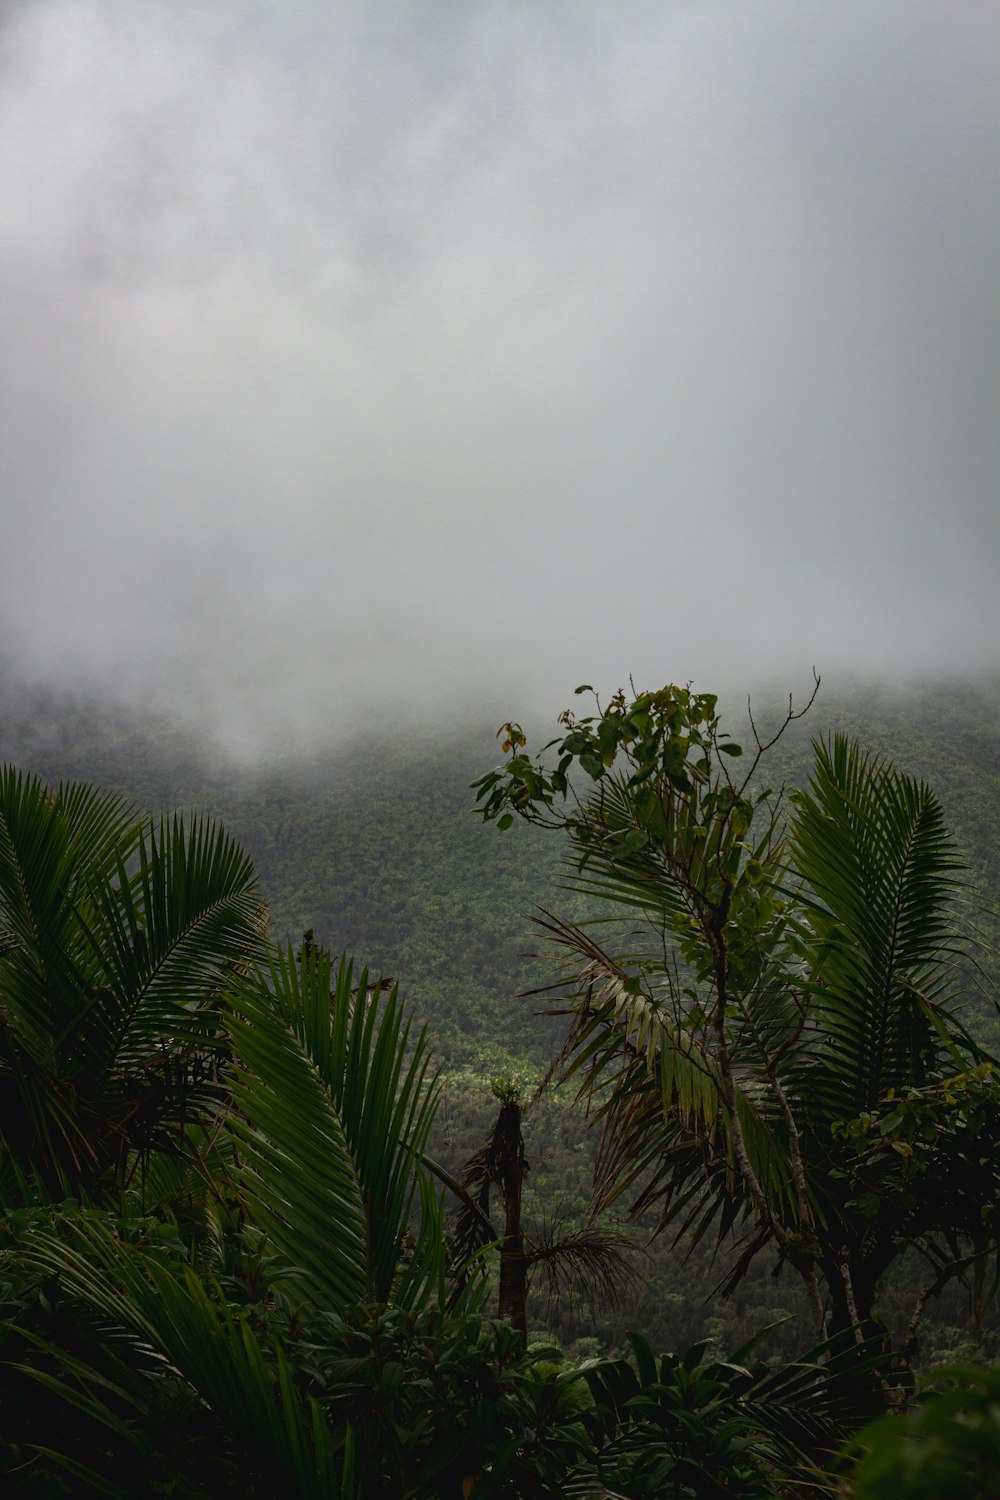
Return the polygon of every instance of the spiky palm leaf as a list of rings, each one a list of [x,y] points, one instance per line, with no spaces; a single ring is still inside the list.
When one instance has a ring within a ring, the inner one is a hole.
[[[605,776],[593,795],[594,809],[574,822],[574,852],[563,881],[564,888],[586,896],[596,896],[635,915],[644,916],[657,930],[686,909],[684,900],[669,877],[669,867],[656,843],[648,840],[640,842],[633,800],[635,794],[626,775],[613,773]],[[663,813],[663,822],[673,815],[671,809]]]
[[[57,1276],[63,1293],[95,1314],[111,1349],[119,1351],[114,1392],[108,1390],[108,1374],[57,1348],[42,1346],[55,1359],[56,1371],[29,1367],[30,1375],[113,1433],[119,1445],[142,1441],[142,1430],[127,1419],[127,1411],[148,1412],[153,1386],[174,1375],[190,1388],[215,1425],[217,1440],[215,1455],[232,1484],[238,1478],[250,1495],[269,1495],[284,1489],[319,1500],[340,1500],[352,1491],[350,1447],[342,1451],[315,1400],[304,1401],[295,1387],[292,1368],[281,1346],[269,1346],[191,1267],[172,1264],[123,1244],[108,1226],[78,1218],[69,1228],[69,1237],[39,1234],[27,1248],[25,1260],[44,1276]],[[82,1459],[92,1456],[60,1452],[56,1433],[51,1444],[38,1450],[104,1494],[125,1496],[135,1492],[115,1485],[115,1474],[95,1473]]]
[[[262,942],[263,911],[252,863],[237,845],[207,820],[153,824],[126,801],[77,784],[50,789],[35,778],[5,766],[0,773],[0,1073],[5,1083],[0,1123],[7,1180],[12,1159],[53,1193],[93,1191],[111,1167],[125,1173],[133,1153],[164,1143],[182,1125],[200,1089],[212,1089],[214,1053],[223,1037],[217,1020],[224,975],[248,962]]]
[[[789,842],[794,866],[808,887],[798,895],[814,935],[811,947],[814,1015],[827,1040],[821,1067],[814,1069],[809,1099],[832,1118],[849,1119],[878,1106],[891,1089],[922,1085],[967,1062],[974,1052],[949,1010],[955,998],[956,959],[961,955],[955,936],[954,896],[961,890],[961,865],[939,802],[929,788],[861,750],[843,736],[815,745],[815,768],[807,791],[796,795]]]
[[[249,1212],[299,1274],[292,1285],[304,1305],[335,1309],[366,1301],[416,1309],[439,1291],[444,1269],[440,1209],[420,1164],[438,1097],[422,1033],[411,1046],[409,1025],[395,989],[381,998],[369,997],[365,971],[355,989],[352,965],[342,960],[334,976],[329,954],[312,945],[297,963],[291,948],[275,956],[268,968],[231,985],[227,1026],[238,1063],[231,1080],[236,1111],[228,1124],[241,1156],[237,1177]],[[412,1223],[416,1199],[421,1210],[415,1227]]]
[[[0,1136],[23,1170],[30,1173],[33,1159],[40,1167],[63,1163],[81,1173],[94,1155],[69,1093],[73,1080],[61,1078],[63,1045],[93,1004],[94,968],[75,914],[86,901],[86,871],[110,864],[119,843],[131,854],[137,833],[136,814],[127,803],[81,787],[53,791],[35,778],[7,765],[0,768],[0,1029]]]
[[[624,969],[584,929],[548,914],[538,921],[549,939],[576,959],[570,1005],[576,1014],[556,1073],[565,1080],[573,1080],[603,1130],[596,1165],[593,1213],[601,1213],[624,1193],[639,1188],[633,1207],[636,1213],[654,1203],[684,1229],[696,1228],[695,1243],[720,1213],[717,1229],[725,1234],[751,1207],[736,1167],[731,1116],[712,1039],[702,1026],[685,1025],[667,998],[659,997]],[[755,1171],[773,1203],[776,1216],[794,1217],[788,1151],[751,1031],[737,1059],[735,1090],[741,1133]],[[770,1027],[776,1028],[777,997],[771,997]],[[785,1031],[795,1025],[796,1015],[783,1016]]]

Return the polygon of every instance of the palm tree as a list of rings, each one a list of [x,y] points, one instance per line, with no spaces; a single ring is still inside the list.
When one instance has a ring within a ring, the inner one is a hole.
[[[788,842],[809,957],[810,1047],[798,1051],[789,1075],[801,1115],[816,1195],[820,1259],[837,1324],[869,1318],[881,1278],[904,1244],[916,1246],[934,1270],[930,1286],[936,1292],[968,1263],[981,1266],[997,1244],[988,1206],[997,1202],[997,1097],[992,1060],[974,1043],[957,1016],[966,951],[956,921],[955,899],[962,891],[963,867],[932,790],[838,735],[831,742],[815,744],[815,766],[808,790],[795,796]]]
[[[55,1342],[36,1336],[18,1374],[34,1388],[35,1401],[23,1402],[31,1423],[18,1434],[28,1471],[39,1459],[84,1484],[80,1492],[126,1499],[169,1481],[171,1494],[202,1497],[234,1491],[263,1499],[283,1489],[312,1500],[344,1500],[355,1493],[350,1431],[332,1429],[317,1399],[301,1393],[302,1379],[276,1329],[258,1331],[238,1303],[229,1303],[217,1283],[177,1259],[124,1243],[111,1224],[75,1215],[60,1225],[60,1233],[35,1233],[22,1248],[23,1266],[59,1286],[63,1298],[82,1313],[84,1331],[99,1326],[102,1335]],[[42,1391],[56,1399],[46,1408]]]
[[[496,1243],[499,1250],[497,1316],[508,1319],[526,1347],[528,1333],[528,1298],[535,1272],[543,1273],[552,1300],[561,1290],[595,1305],[599,1300],[609,1305],[622,1300],[635,1281],[635,1268],[628,1256],[629,1240],[621,1233],[594,1225],[566,1229],[556,1221],[534,1226],[530,1235],[525,1232],[522,1216],[523,1186],[530,1167],[523,1144],[521,1092],[512,1078],[501,1076],[491,1080],[491,1089],[500,1107],[495,1121],[481,1148],[467,1161],[460,1183],[446,1182],[458,1196],[459,1206],[455,1224],[454,1245],[459,1267],[458,1283],[451,1299],[456,1303],[467,1287],[468,1274],[461,1266],[476,1259],[476,1252]],[[495,1191],[504,1215],[503,1234],[499,1234],[489,1218],[491,1190]]]
[[[18,1355],[13,1404],[31,1410],[41,1385],[55,1397],[52,1415],[76,1413],[63,1435],[22,1434],[26,1451],[106,1494],[130,1494],[127,1464],[140,1464],[142,1492],[154,1478],[155,1441],[178,1442],[178,1461],[197,1470],[199,1445],[208,1444],[215,1482],[269,1495],[281,1483],[328,1500],[353,1492],[350,1431],[332,1427],[307,1387],[297,1338],[339,1316],[364,1320],[391,1306],[411,1316],[446,1300],[442,1206],[422,1162],[437,1095],[424,1036],[413,1037],[394,985],[386,990],[310,941],[297,958],[268,944],[254,867],[239,847],[206,819],[151,821],[124,800],[81,786],[49,787],[4,767],[0,791],[0,1207],[43,1206],[7,1216],[7,1266],[28,1289],[41,1277],[67,1309],[46,1331],[9,1326]],[[73,1319],[102,1328],[102,1342],[76,1333]],[[191,1442],[171,1436],[171,1426],[191,1420]],[[88,1208],[52,1207],[69,1196],[84,1199]],[[248,1310],[261,1294],[260,1327]]]
[[[265,913],[252,863],[223,830],[202,818],[152,820],[125,800],[76,783],[52,788],[8,765],[0,769],[0,1190],[9,1202],[25,1195],[95,1195],[122,1186],[131,1171],[159,1147],[172,1147],[199,1109],[221,1099],[220,1070],[228,1043],[220,1019],[226,978],[246,970],[263,945]]]
[[[433,1434],[444,1493],[472,1493],[488,1463],[519,1463],[526,1430],[535,1433],[524,1465],[562,1474],[589,1431],[575,1405],[561,1420],[559,1397],[582,1372],[538,1376],[510,1330],[448,1315],[442,1210],[424,1150],[437,1096],[423,1035],[413,1038],[394,987],[387,992],[310,941],[298,955],[266,946],[252,866],[239,849],[207,821],[153,823],[122,801],[82,787],[50,788],[6,770],[0,780],[0,1060],[3,1094],[0,1182],[8,1208],[28,1198],[43,1206],[5,1215],[6,1244],[5,1407],[33,1418],[7,1449],[18,1471],[38,1460],[87,1490],[121,1497],[167,1483],[191,1499],[241,1486],[251,1497],[289,1486],[296,1494],[346,1500],[384,1467],[372,1433]],[[699,837],[689,807],[655,847],[621,819],[627,785],[608,798],[608,840],[592,820],[598,855],[585,879],[636,910],[653,911],[655,882],[672,861],[688,882],[659,906],[676,918],[726,909],[739,930],[724,935],[724,973],[695,927],[676,927],[681,961],[700,983],[720,972],[725,1012],[707,1028],[687,1010],[690,1047],[653,992],[654,965],[617,967],[601,946],[586,950],[593,1013],[612,1006],[568,1065],[609,1077],[600,1049],[613,1045],[637,1073],[609,1110],[610,1141],[623,1140],[653,1098],[643,1145],[651,1164],[674,1149],[706,1204],[766,1206],[762,1225],[787,1253],[800,1226],[796,1171],[813,1163],[808,1128],[798,1128],[792,1069],[804,1023],[780,1029],[828,991],[847,1014],[835,960],[840,941],[829,890],[805,893],[794,916],[777,911],[775,827],[747,860],[738,850],[739,816]],[[592,1370],[595,1405],[607,1397],[598,1440],[620,1455],[620,1429],[634,1422],[643,1447],[649,1430],[696,1457],[700,1429],[677,1424],[668,1383],[702,1389],[708,1429],[744,1442],[742,1399],[752,1372],[712,1367],[704,1383],[700,1350],[657,1369],[637,1340],[642,1390],[624,1370]],[[207,1255],[163,1202],[194,1172],[216,1204],[221,1253]],[[484,1175],[502,1190],[512,1239],[520,1181],[504,1172],[520,1129],[512,1113]],[[812,1368],[758,1388],[764,1401],[819,1390],[821,1407],[836,1384]],[[756,1017],[757,1073],[745,1062],[751,1048],[728,1030],[730,1004]],[[699,816],[742,806],[700,780]],[[822,1195],[806,1180],[806,1226],[822,1225]],[[450,1396],[428,1412],[428,1393],[455,1391],[466,1427],[458,1432]],[[759,1457],[767,1470],[789,1444],[770,1432]],[[552,934],[579,951],[587,936],[552,921]],[[368,1423],[368,1452],[356,1456],[350,1422]],[[59,1192],[90,1200],[85,1206],[43,1204]],[[796,941],[816,962],[793,961]],[[593,1018],[580,1003],[580,1035]],[[466,1191],[469,1212],[487,1217]]]
[[[593,1199],[595,1211],[632,1189],[635,1210],[658,1204],[664,1225],[696,1239],[713,1227],[721,1239],[742,1228],[742,1253],[724,1286],[733,1287],[755,1256],[769,1247],[802,1273],[818,1329],[864,1328],[885,1270],[904,1245],[915,1245],[931,1265],[924,1298],[995,1249],[998,1234],[985,1205],[998,1203],[996,1142],[1000,1117],[991,1064],[954,1016],[960,953],[953,908],[962,870],[934,793],[842,738],[816,746],[811,786],[792,798],[790,826],[776,797],[755,790],[761,761],[772,744],[756,736],[749,770],[736,779],[729,768],[742,749],[721,733],[714,697],[672,687],[628,701],[621,694],[590,719],[564,715],[557,761],[528,760],[516,726],[506,726],[511,759],[477,783],[486,818],[505,823],[514,813],[569,835],[568,886],[600,902],[612,930],[544,915],[539,924],[565,962],[560,1004],[573,1021],[556,1073],[574,1080],[604,1126]],[[585,793],[569,779],[574,768],[591,778]]]

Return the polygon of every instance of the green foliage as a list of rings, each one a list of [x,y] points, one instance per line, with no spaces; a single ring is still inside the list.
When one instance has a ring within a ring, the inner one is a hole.
[[[453,1316],[432,1309],[413,1317],[390,1310],[360,1319],[327,1319],[310,1352],[333,1418],[350,1424],[355,1436],[359,1478],[364,1495],[419,1497],[537,1497],[561,1495],[560,1484],[585,1461],[587,1434],[572,1388],[573,1377],[560,1377],[558,1351],[543,1345],[526,1349],[508,1323]]]
[[[539,905],[550,905],[563,849],[560,839],[518,822],[502,840],[485,839],[468,812],[467,784],[488,764],[494,726],[438,720],[432,732],[404,724],[359,726],[357,740],[337,743],[312,756],[298,751],[290,725],[288,754],[263,766],[239,765],[215,753],[197,732],[163,716],[155,718],[4,682],[0,666],[0,756],[34,767],[51,782],[76,778],[119,790],[150,809],[194,808],[220,818],[251,854],[270,903],[273,933],[283,942],[311,926],[337,949],[365,955],[373,972],[400,976],[407,1000],[432,1031],[436,1055],[450,1068],[473,1062],[483,1046],[501,1037],[516,1059],[545,1067],[562,1037],[557,1026],[514,997],[545,982],[545,965],[525,953],[525,915]],[[1000,901],[1000,762],[1000,687],[991,681],[931,683],[894,689],[825,680],[821,694],[805,723],[793,724],[768,756],[773,784],[804,785],[810,764],[809,733],[827,737],[839,729],[891,755],[896,764],[933,785],[984,894]],[[993,1010],[968,983],[965,990],[974,1008],[965,1019],[978,1038],[1000,1051]],[[744,738],[739,701],[726,706],[736,739]],[[560,910],[576,921],[587,914],[587,902],[576,898]],[[770,717],[765,703],[757,723]]]
[[[144,1154],[171,1142],[192,1112],[218,1099],[216,1055],[225,1042],[219,1019],[225,977],[247,964],[262,945],[263,911],[252,864],[236,844],[204,820],[150,822],[122,799],[74,784],[52,789],[6,765],[0,775],[0,1192],[9,1203],[36,1189],[48,1193],[100,1192],[122,1183],[134,1153]]]
[[[935,1385],[942,1388],[927,1393],[907,1415],[892,1414],[865,1429],[849,1446],[849,1455],[863,1454],[848,1491],[855,1500],[975,1500],[992,1500],[997,1491],[997,1476],[1000,1472],[1000,1370],[955,1366],[934,1371]]]
[[[645,1338],[631,1334],[632,1359],[600,1361],[583,1372],[595,1404],[587,1416],[602,1481],[614,1492],[685,1497],[696,1500],[732,1495],[758,1500],[809,1493],[832,1494],[834,1483],[828,1471],[828,1459],[853,1415],[851,1390],[858,1368],[843,1337],[816,1349],[791,1364],[772,1369],[762,1363],[750,1368],[740,1363],[752,1349],[739,1350],[730,1360],[713,1360],[704,1341],[681,1354],[655,1357]]]
[[[417,1308],[441,1290],[444,1272],[441,1212],[420,1163],[436,1104],[423,1034],[410,1048],[410,1030],[394,989],[387,996],[370,987],[364,970],[355,989],[351,964],[341,962],[334,983],[329,953],[310,943],[297,964],[290,948],[273,956],[268,970],[231,983],[227,1026],[238,1065],[230,1080],[236,1110],[227,1124],[240,1149],[236,1178],[244,1205],[297,1273],[288,1286],[305,1306],[341,1307],[362,1302]],[[413,1198],[418,1192],[421,1210],[416,1230],[412,1222]]]
[[[561,1066],[605,1123],[594,1198],[598,1209],[637,1186],[636,1209],[655,1202],[697,1240],[714,1221],[723,1236],[743,1217],[751,1222],[746,1252],[727,1283],[732,1287],[755,1255],[772,1244],[810,1286],[817,1329],[822,1325],[821,1285],[833,1329],[867,1320],[885,1270],[906,1245],[921,1245],[941,1279],[995,1252],[996,1156],[983,1146],[1000,1124],[1000,1097],[991,1066],[953,1016],[960,950],[950,906],[962,868],[931,790],[840,738],[817,744],[810,788],[795,794],[787,838],[779,800],[757,783],[763,757],[796,716],[791,711],[768,743],[756,736],[749,767],[735,780],[729,766],[740,750],[722,734],[715,697],[671,686],[627,701],[620,692],[603,711],[582,719],[564,713],[565,734],[533,760],[507,725],[508,762],[476,783],[484,819],[499,821],[511,813],[569,836],[568,885],[641,923],[616,951],[593,928],[548,916],[539,924],[569,964],[559,1000],[575,1017]],[[942,1097],[960,1087],[967,1109],[955,1118],[941,1114]],[[569,778],[576,767],[594,784],[578,792]]]
[[[125,800],[66,785],[55,792],[11,772],[0,839],[0,1006],[5,1210],[0,1226],[0,1454],[6,1494],[269,1495],[280,1489],[334,1496],[781,1494],[830,1491],[829,1462],[884,1364],[849,1340],[779,1368],[720,1357],[737,1326],[768,1321],[798,1304],[789,1291],[730,1261],[733,1302],[697,1307],[718,1226],[761,1223],[739,1157],[744,1148],[774,1220],[766,1227],[788,1270],[816,1263],[827,1226],[859,1235],[863,1254],[847,1265],[864,1302],[873,1249],[918,1238],[932,1266],[895,1265],[878,1284],[904,1332],[912,1304],[940,1297],[948,1305],[937,1347],[968,1337],[948,1279],[965,1272],[982,1304],[989,1296],[998,1157],[995,1072],[949,1013],[968,976],[954,967],[949,881],[956,876],[939,806],[918,782],[833,741],[786,829],[719,729],[712,697],[674,688],[641,706],[613,702],[610,727],[566,722],[560,744],[577,735],[563,789],[599,798],[605,823],[579,824],[568,918],[548,921],[555,950],[590,968],[592,1030],[570,1064],[583,1084],[608,1032],[605,1076],[633,1089],[627,1128],[646,1130],[647,1230],[667,1195],[695,1253],[686,1264],[659,1238],[626,1313],[580,1322],[559,1293],[549,1315],[585,1353],[639,1325],[647,1336],[580,1370],[546,1346],[523,1348],[506,1325],[443,1310],[450,1288],[439,1205],[423,1164],[431,1153],[466,1161],[501,1103],[532,1097],[545,1038],[509,1005],[530,971],[513,957],[521,911],[552,886],[563,844],[517,824],[495,848],[466,834],[461,804],[469,746],[361,754],[342,779],[317,769],[233,782],[195,757],[158,760],[139,731],[115,732],[122,754],[80,717],[56,775],[76,767],[151,797],[223,806],[252,834],[286,933],[313,923],[401,972],[453,1058],[489,1057],[432,1085],[423,1041],[409,1032],[395,993],[372,991],[321,951],[262,950],[253,867],[220,830],[199,819],[148,821]],[[897,1493],[957,1493],[976,1482],[971,1450],[991,1454],[993,1386],[968,1377],[960,1401],[892,1431],[906,1434]],[[580,1214],[591,1154],[568,1098],[546,1097],[526,1117],[528,1215]],[[992,803],[961,780],[977,750],[970,700],[953,714],[933,764],[982,869]],[[518,778],[550,824],[575,807],[554,780],[565,751]],[[701,902],[663,903],[664,850],[684,869]],[[726,1005],[719,1009],[710,919],[723,911]],[[683,1130],[665,1151],[663,1097],[688,1101]],[[931,757],[933,714],[913,738],[897,717],[892,738]],[[598,1163],[608,1188],[622,1187],[632,1163],[608,1149]],[[882,1440],[871,1435],[857,1484],[873,1483]],[[688,1354],[653,1356],[665,1327]],[[807,1215],[794,1186],[795,1149],[805,1169]],[[583,920],[602,903],[615,921],[588,930]],[[730,1041],[731,1080],[716,1041],[720,1019]],[[798,780],[801,766],[781,743],[773,753]],[[806,868],[826,837],[841,853]],[[526,736],[507,726],[515,760]],[[665,797],[648,798],[661,767]]]
[[[213,1496],[234,1487],[261,1497],[291,1483],[299,1495],[448,1499],[461,1493],[507,1500],[592,1493],[602,1485],[633,1496],[784,1493],[784,1469],[822,1485],[815,1458],[845,1431],[836,1368],[808,1360],[779,1370],[713,1361],[702,1348],[655,1361],[645,1341],[635,1338],[634,1359],[567,1367],[557,1349],[536,1344],[526,1350],[510,1325],[440,1311],[364,1308],[296,1317],[282,1300],[279,1279],[264,1304],[243,1305],[219,1282],[186,1264],[183,1244],[160,1235],[154,1220],[130,1228],[93,1214],[38,1215],[21,1221],[17,1260],[21,1285],[4,1338],[5,1410],[26,1413],[11,1458],[51,1477],[63,1473],[95,1493]]]
[[[124,1497],[136,1491],[113,1480],[109,1459],[122,1464],[124,1472],[150,1468],[144,1414],[166,1402],[176,1417],[197,1398],[199,1422],[208,1428],[214,1451],[207,1474],[202,1450],[177,1455],[195,1463],[171,1478],[173,1493],[191,1493],[189,1486],[224,1487],[239,1481],[250,1495],[266,1495],[290,1483],[298,1494],[322,1500],[340,1500],[345,1469],[350,1493],[351,1451],[342,1432],[337,1442],[314,1398],[304,1402],[296,1388],[296,1375],[282,1347],[263,1338],[190,1267],[171,1258],[127,1246],[104,1224],[77,1218],[62,1236],[37,1234],[28,1243],[25,1263],[44,1277],[56,1278],[62,1295],[73,1298],[95,1316],[116,1353],[111,1371],[42,1341],[39,1348],[53,1359],[57,1370],[33,1369],[34,1379],[108,1432],[87,1462],[48,1443],[35,1450],[105,1494]],[[91,1466],[104,1446],[106,1465],[102,1470]]]
[[[414,1320],[389,1311],[363,1321],[325,1320],[326,1348],[311,1350],[324,1388],[335,1392],[328,1410],[352,1423],[362,1492],[398,1496],[552,1497],[618,1494],[639,1497],[772,1496],[833,1491],[819,1463],[836,1447],[848,1419],[843,1362],[824,1348],[791,1365],[772,1369],[710,1359],[703,1344],[682,1355],[654,1358],[646,1341],[633,1335],[631,1358],[568,1367],[557,1350],[536,1344],[525,1351],[507,1324],[424,1313]]]
[[[927,785],[901,775],[881,760],[862,754],[857,744],[838,736],[830,744],[818,743],[810,790],[794,796],[790,848],[794,869],[807,885],[795,895],[809,925],[809,949],[825,1025],[829,1030],[837,1063],[827,1062],[826,1073],[837,1067],[835,1102],[839,1119],[848,1101],[852,1115],[874,1107],[905,1079],[922,1082],[949,1064],[963,1066],[971,1055],[960,1027],[940,1019],[955,998],[954,959],[959,953],[950,896],[961,888],[963,867],[947,829],[940,804]]]

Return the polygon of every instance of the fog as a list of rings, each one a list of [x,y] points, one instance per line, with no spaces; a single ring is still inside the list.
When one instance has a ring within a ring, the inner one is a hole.
[[[693,680],[707,690],[770,682],[807,691],[811,671],[888,678],[993,672],[1000,663],[996,577],[1000,546],[1000,9],[990,0],[738,0],[356,3],[351,0],[25,0],[0,10],[0,513],[0,654],[23,674],[189,715],[226,742],[273,749],[383,719],[500,716],[568,699],[575,684]]]

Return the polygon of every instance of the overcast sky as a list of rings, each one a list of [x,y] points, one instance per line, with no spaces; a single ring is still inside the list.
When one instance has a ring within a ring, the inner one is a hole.
[[[504,717],[542,699],[560,708],[577,682],[654,684],[691,678],[706,689],[771,680],[802,689],[813,663],[828,675],[970,673],[1000,665],[1000,9],[995,0],[412,0],[7,0],[0,11],[0,463],[0,649],[29,670],[196,712],[230,735],[305,740],[318,726],[351,727],[373,713],[445,709]]]

